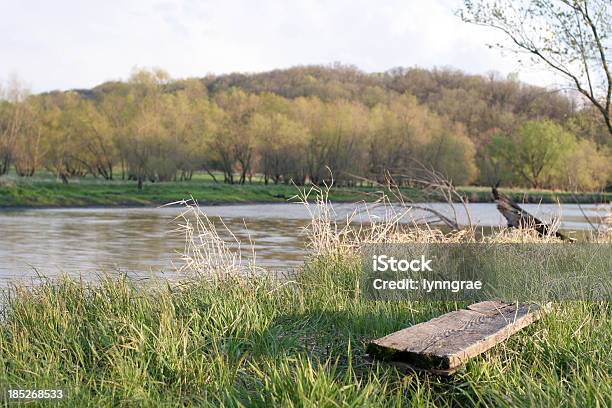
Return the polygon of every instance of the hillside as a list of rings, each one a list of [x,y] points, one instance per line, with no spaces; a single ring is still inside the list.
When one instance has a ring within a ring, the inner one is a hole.
[[[0,145],[0,175],[13,167],[22,176],[32,175],[40,169],[50,170],[67,182],[71,177],[89,174],[109,179],[117,176],[142,182],[190,179],[194,171],[221,171],[225,182],[247,183],[254,174],[261,174],[268,183],[301,183],[327,180],[330,168],[336,179],[349,186],[355,176],[381,180],[387,172],[404,175],[406,180],[416,176],[414,166],[433,168],[457,184],[491,185],[497,183],[518,187],[596,190],[609,186],[612,176],[609,135],[596,114],[568,94],[519,82],[515,77],[470,75],[454,69],[397,68],[381,73],[366,73],[353,67],[336,64],[332,66],[304,66],[253,74],[230,74],[175,80],[162,70],[136,70],[127,82],[107,82],[94,88],[36,95],[18,103],[4,102],[0,109],[0,123],[11,132]],[[567,166],[568,161],[579,167],[579,174]]]

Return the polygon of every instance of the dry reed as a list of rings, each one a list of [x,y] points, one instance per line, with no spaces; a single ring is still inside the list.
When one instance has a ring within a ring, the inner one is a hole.
[[[496,228],[489,234],[477,234],[476,228],[468,227],[446,232],[426,220],[420,223],[402,221],[413,210],[409,207],[394,205],[384,193],[380,193],[380,198],[373,204],[360,203],[347,215],[340,217],[329,200],[332,185],[322,185],[300,190],[294,198],[304,206],[311,220],[305,229],[308,249],[313,257],[356,255],[365,244],[396,243],[463,243],[474,242],[497,243],[545,243],[562,242],[554,235],[560,224],[559,219],[552,220],[546,236],[540,236],[532,225],[521,228]],[[216,224],[202,211],[195,200],[192,198],[168,205],[181,205],[185,208],[176,218],[178,231],[184,235],[185,244],[178,270],[194,276],[221,279],[229,277],[248,275],[253,272],[262,273],[263,269],[257,266],[253,243],[249,241],[250,257],[244,257],[243,244],[221,219]],[[602,228],[588,239],[595,242],[612,242],[612,213],[601,221]],[[379,210],[377,214],[372,213],[374,208]]]
[[[256,256],[253,243],[249,242],[251,257],[245,257],[243,251],[243,244],[220,218],[217,224],[201,210],[196,200],[192,197],[188,200],[184,200],[168,204],[169,205],[180,205],[184,208],[175,219],[177,227],[175,231],[184,235],[184,248],[181,254],[181,264],[177,266],[178,271],[196,277],[203,278],[224,279],[231,277],[249,274],[258,270],[256,263]]]

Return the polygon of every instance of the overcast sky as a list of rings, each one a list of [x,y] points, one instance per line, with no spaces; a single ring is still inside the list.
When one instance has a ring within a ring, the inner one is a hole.
[[[35,92],[52,90],[91,87],[108,80],[126,79],[134,67],[161,67],[176,78],[202,76],[210,73],[255,72],[306,64],[328,64],[336,61],[354,65],[368,72],[381,71],[400,66],[441,67],[450,66],[472,73],[499,72],[503,75],[517,71],[521,80],[543,86],[556,82],[548,74],[519,66],[512,55],[503,55],[497,50],[485,46],[499,38],[494,31],[465,24],[452,13],[462,2],[454,0],[346,0],[328,1],[306,0],[185,0],[163,1],[131,0],[78,1],[68,0],[0,0],[0,81],[15,74]]]

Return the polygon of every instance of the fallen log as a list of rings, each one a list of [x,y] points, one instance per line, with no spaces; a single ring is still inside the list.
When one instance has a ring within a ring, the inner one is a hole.
[[[517,228],[533,228],[537,231],[539,235],[544,237],[551,235],[551,227],[546,223],[533,216],[523,209],[511,199],[498,191],[496,187],[492,187],[492,194],[497,206],[497,208],[504,217],[506,219],[508,227]],[[561,239],[561,240],[573,242],[575,240],[566,236],[558,231],[554,231],[553,235]]]
[[[448,313],[429,321],[406,328],[370,342],[367,347],[367,353],[371,358],[383,360],[402,368],[428,372],[439,375],[447,376],[453,374],[468,360],[486,351],[540,318],[549,309],[532,304],[509,303],[498,301],[485,301],[470,305],[467,309],[463,309]]]

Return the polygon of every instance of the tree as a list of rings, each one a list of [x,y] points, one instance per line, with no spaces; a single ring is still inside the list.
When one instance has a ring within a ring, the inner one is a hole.
[[[474,161],[475,150],[472,142],[467,136],[462,126],[432,112],[418,103],[414,97],[406,95],[392,99],[389,106],[377,106],[372,111],[370,119],[370,146],[369,151],[370,171],[379,181],[383,179],[387,171],[402,175],[406,181],[419,176],[421,164],[440,172],[457,184],[467,184],[473,180],[477,171]]]
[[[107,116],[102,113],[93,102],[75,93],[65,95],[62,105],[63,121],[62,131],[67,134],[65,140],[70,140],[74,147],[70,154],[70,160],[95,177],[101,176],[108,180],[113,179],[113,170],[117,156],[110,122]]]
[[[180,172],[180,180],[190,180],[195,171],[206,167],[206,152],[204,140],[204,136],[211,128],[210,104],[207,95],[206,89],[200,81],[191,79],[177,81],[171,84],[169,92],[173,93],[172,98],[165,98],[168,105],[164,113],[166,118],[165,125],[169,132],[171,141],[174,147],[174,151],[176,166]]]
[[[495,160],[502,160],[512,171],[512,177],[523,180],[528,183],[534,188],[539,188],[552,185],[555,177],[559,177],[561,173],[565,174],[570,153],[576,146],[576,137],[565,130],[560,126],[550,121],[530,121],[526,123],[513,135],[498,134],[493,138],[488,148],[490,156]]]
[[[275,185],[282,181],[286,183],[291,180],[299,185],[304,183],[304,173],[305,161],[302,155],[308,135],[308,130],[300,124],[290,119],[285,114],[270,112],[272,113],[257,113],[251,118],[250,131],[254,135],[256,142],[256,148],[259,158],[259,168],[264,176],[264,183],[268,184],[271,179]]]
[[[44,97],[45,106],[44,129],[47,147],[46,167],[67,184],[70,177],[85,175],[87,171],[83,162],[78,157],[80,153],[79,140],[81,136],[81,121],[79,117],[79,96],[74,92],[64,93],[55,92]]]
[[[233,89],[216,96],[215,101],[223,111],[221,126],[217,127],[218,136],[213,141],[211,146],[217,153],[225,175],[225,182],[234,183],[233,171],[235,166],[239,173],[239,183],[244,184],[252,169],[254,148],[254,139],[249,131],[249,124],[252,116],[256,111],[260,99],[255,95],[246,93],[238,89]]]
[[[44,160],[47,154],[47,147],[45,143],[48,127],[48,122],[49,116],[43,98],[29,98],[26,102],[26,109],[23,124],[19,132],[14,152],[14,163],[16,172],[20,176],[31,177],[44,164]]]
[[[401,173],[405,171],[405,167],[408,162],[408,158],[415,153],[414,149],[416,148],[414,127],[406,121],[402,121],[397,111],[393,111],[386,105],[377,105],[372,109],[370,114],[368,134],[368,156],[369,162],[368,175],[377,181],[383,183],[388,172],[395,173]]]
[[[27,108],[25,102],[28,93],[16,78],[12,78],[4,89],[0,83],[0,175],[6,174],[13,163],[18,136],[24,123]]]
[[[130,83],[133,88],[128,97],[131,106],[125,107],[130,114],[125,131],[127,136],[122,144],[130,176],[136,180],[138,189],[142,189],[144,181],[148,179],[154,181],[160,178],[165,179],[172,170],[167,168],[170,160],[167,156],[167,144],[164,138],[169,132],[164,127],[164,114],[166,105],[162,89],[169,79],[168,74],[160,70],[140,70],[133,73],[130,79]]]
[[[440,121],[439,127],[432,126],[431,135],[431,140],[423,147],[422,152],[418,157],[424,162],[442,174],[456,185],[465,185],[471,183],[474,179],[477,173],[477,169],[475,163],[475,149],[472,142],[466,135],[461,125],[457,124],[446,123]]]
[[[605,123],[600,118],[599,113],[594,106],[589,106],[588,109],[583,109],[571,116],[565,121],[564,125],[568,130],[582,138],[585,138],[590,140],[601,146],[607,146],[612,147],[612,138],[606,137],[608,133]]]
[[[293,107],[293,118],[309,130],[309,137],[304,154],[306,159],[308,177],[312,183],[331,182],[329,169],[338,183],[349,183],[352,179],[351,175],[361,173],[367,165],[366,146],[367,121],[369,112],[366,107],[357,102],[352,102],[340,99],[332,102],[324,102],[317,98],[298,98]]]
[[[598,149],[595,143],[586,139],[579,141],[569,154],[568,162],[572,164],[571,168],[563,167],[558,179],[559,185],[567,189],[573,190],[594,191],[606,187],[608,182],[612,180],[612,168],[610,164],[612,161],[612,154],[608,148],[602,147]]]
[[[612,101],[612,79],[610,47],[610,40],[612,33],[612,8],[608,0],[498,0],[491,2],[484,0],[464,0],[464,8],[458,11],[464,21],[497,29],[504,33],[511,41],[511,45],[495,44],[499,47],[520,53],[527,53],[533,62],[543,65],[553,72],[561,75],[600,112],[610,135],[612,135],[611,105]]]

